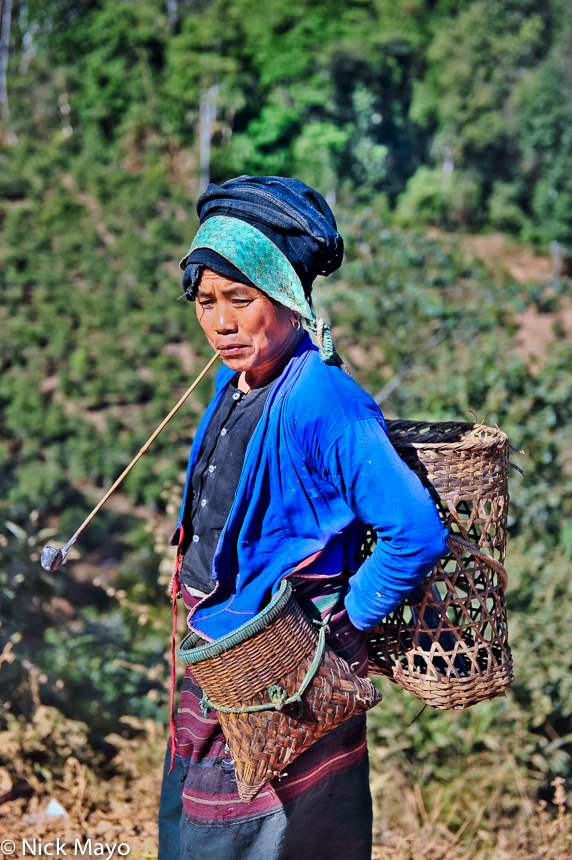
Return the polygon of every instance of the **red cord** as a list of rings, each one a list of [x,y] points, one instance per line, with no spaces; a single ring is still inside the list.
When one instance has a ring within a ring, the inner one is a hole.
[[[170,696],[170,726],[171,748],[171,758],[169,776],[173,769],[176,750],[176,735],[175,700],[176,678],[176,646],[177,624],[177,599],[179,592],[179,574],[182,558],[180,550],[183,539],[183,528],[181,524],[177,552],[177,559],[174,573],[171,581],[172,595],[172,603],[173,619],[171,645],[171,673]]]

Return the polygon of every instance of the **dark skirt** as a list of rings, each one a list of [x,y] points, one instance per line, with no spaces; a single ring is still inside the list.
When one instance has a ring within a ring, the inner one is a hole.
[[[186,774],[180,758],[176,757],[174,771],[168,776],[170,757],[169,753],[166,759],[159,816],[159,847],[158,860],[253,860],[356,860],[370,860],[372,851],[372,805],[369,787],[369,765],[367,757],[351,769],[336,773],[319,782],[274,813],[243,823],[230,823],[225,826],[199,826],[188,821],[182,813],[181,793]]]

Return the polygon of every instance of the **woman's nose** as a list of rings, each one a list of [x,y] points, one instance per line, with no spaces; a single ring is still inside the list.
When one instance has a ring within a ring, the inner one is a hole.
[[[217,312],[215,323],[215,331],[219,334],[234,332],[237,330],[237,325],[231,309],[223,306],[216,310]]]

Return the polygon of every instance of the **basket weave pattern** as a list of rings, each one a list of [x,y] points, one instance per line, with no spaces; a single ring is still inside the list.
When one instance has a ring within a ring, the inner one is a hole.
[[[421,601],[408,599],[384,622],[373,629],[369,637],[370,671],[385,675],[415,696],[433,707],[441,709],[460,709],[493,697],[504,691],[512,682],[512,662],[507,635],[506,606],[503,576],[488,567],[484,561],[450,541],[451,554],[440,561],[423,584]],[[437,600],[434,595],[435,585],[441,599]]]
[[[481,547],[504,563],[506,553],[508,502],[509,443],[506,434],[496,428],[459,422],[430,423],[411,421],[387,421],[390,438],[401,457],[418,476],[429,490],[449,531]]]
[[[217,709],[217,715],[234,762],[238,790],[242,801],[250,802],[271,779],[278,775],[305,749],[346,720],[373,707],[383,698],[368,679],[355,676],[346,662],[326,646],[320,666],[298,704],[286,705],[280,710],[269,709],[254,713],[226,713]],[[205,659],[192,659],[192,672],[211,702],[222,707],[245,707],[272,702],[268,688],[278,686],[291,697],[299,690],[311,666],[318,644],[318,634],[291,593],[291,585],[285,581],[284,596],[280,610],[252,636],[221,651],[220,643],[198,648]],[[192,640],[179,650],[179,655],[192,654]]]
[[[291,599],[270,625],[252,637],[234,647],[193,666],[193,673],[212,701],[229,706],[243,705],[260,691],[276,684],[276,679],[290,674],[308,655],[312,656],[316,649],[317,634],[295,599]]]
[[[513,680],[511,652],[508,643],[505,593],[506,575],[502,566],[505,557],[508,502],[508,438],[500,430],[477,425],[453,423],[439,424],[396,421],[388,423],[389,435],[399,454],[428,488],[451,535],[449,542],[450,554],[442,558],[430,575],[391,615],[371,631],[368,642],[371,673],[384,675],[427,704],[440,709],[460,709],[494,697],[509,687]],[[372,551],[372,539],[364,548],[365,555]]]
[[[371,708],[381,700],[381,695],[367,679],[357,678],[351,671],[347,663],[326,647],[322,664],[312,683],[303,697],[303,708],[300,717],[295,705],[286,706],[282,712],[270,710],[259,713],[226,714],[219,713],[219,719],[235,764],[237,787],[242,800],[250,802],[267,782],[279,774],[305,749],[346,720]],[[298,668],[280,679],[280,685],[292,693],[300,686],[310,665],[313,653],[302,660]],[[270,700],[267,694],[254,696],[248,703],[257,704]]]

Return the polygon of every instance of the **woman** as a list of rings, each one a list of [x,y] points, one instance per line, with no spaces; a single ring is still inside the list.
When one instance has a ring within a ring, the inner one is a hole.
[[[342,369],[327,327],[313,315],[310,296],[315,275],[332,273],[342,263],[343,243],[330,208],[319,194],[295,179],[241,176],[218,187],[211,184],[196,205],[201,226],[183,263],[185,296],[195,302],[198,320],[212,348],[220,350],[223,366],[216,377],[216,393],[201,422],[192,447],[181,514],[173,538],[179,557],[177,582],[189,611],[189,627],[211,641],[237,628],[267,605],[284,576],[288,576],[305,611],[322,614],[334,606],[327,643],[362,676],[368,672],[364,632],[392,611],[427,574],[445,549],[446,531],[426,490],[393,450],[378,406]],[[232,763],[215,712],[205,717],[198,706],[203,693],[187,669],[180,701],[174,745],[167,756],[161,797],[159,860],[370,860],[372,819],[364,716],[353,717],[300,755],[280,778],[276,778],[249,804],[239,801]],[[371,557],[361,564],[360,550],[368,524],[374,528],[379,539]],[[319,349],[314,346],[302,325],[317,333]]]

